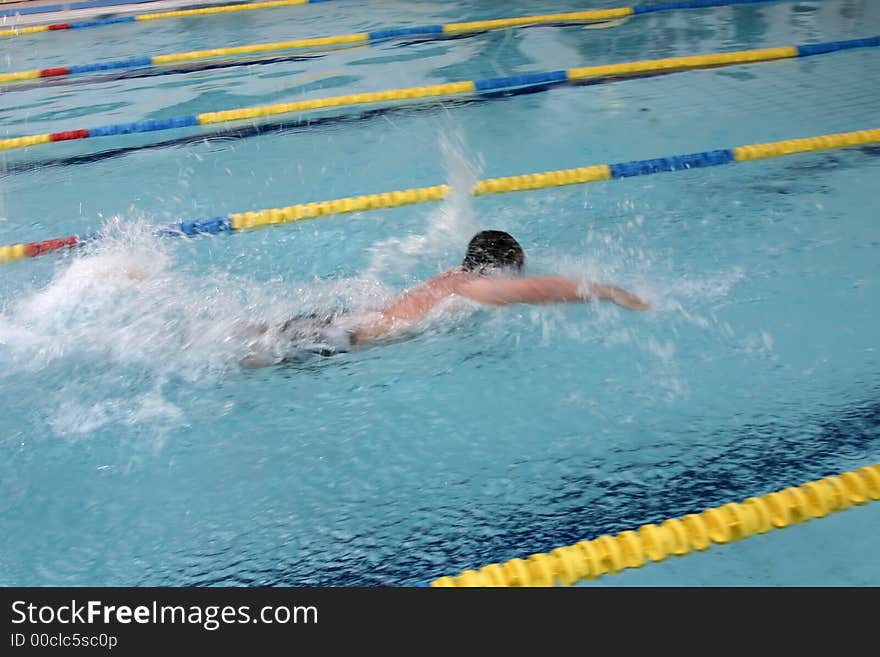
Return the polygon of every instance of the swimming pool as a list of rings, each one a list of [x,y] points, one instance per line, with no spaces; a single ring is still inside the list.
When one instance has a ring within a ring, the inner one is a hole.
[[[152,229],[176,221],[448,182],[460,190],[479,178],[615,162],[876,127],[878,52],[867,48],[811,58],[691,72],[498,98],[286,118],[258,135],[206,127],[42,145],[0,154],[0,244],[105,230],[105,238],[82,249],[4,265],[0,285],[0,384],[5,410],[0,421],[0,583],[7,585],[409,585],[861,467],[878,460],[878,306],[877,147],[852,148],[714,168],[474,199],[460,192],[440,203],[328,217],[263,230],[189,240],[156,239]],[[154,76],[62,81],[2,91],[3,138],[335,95],[616,62],[873,36],[880,8],[865,0],[830,0],[657,13],[606,28],[542,27],[404,45],[400,41],[327,53],[315,58]],[[529,270],[606,279],[634,289],[658,308],[640,315],[605,306],[523,307],[455,313],[406,342],[252,372],[237,366],[245,347],[234,331],[243,320],[274,321],[324,308],[367,308],[461,258],[467,239],[480,227],[513,233],[525,247]],[[309,6],[1,40],[5,71],[375,29],[535,13],[534,3],[423,3],[338,1]],[[852,533],[877,532],[876,514],[834,518]],[[775,584],[788,580],[769,567],[725,582]],[[825,565],[803,559],[802,583],[829,582]],[[866,584],[880,581],[876,563],[864,557],[857,572]],[[549,12],[616,5],[593,1],[554,3]],[[772,535],[764,543],[767,561],[786,551]],[[848,558],[841,548],[825,556],[832,565]]]

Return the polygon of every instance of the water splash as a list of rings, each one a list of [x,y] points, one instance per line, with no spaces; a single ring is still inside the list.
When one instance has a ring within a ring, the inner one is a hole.
[[[241,360],[256,349],[282,355],[288,346],[275,330],[262,331],[263,327],[277,327],[290,317],[321,310],[370,304],[385,296],[383,288],[365,280],[291,282],[280,278],[264,280],[197,265],[186,256],[196,243],[155,236],[155,226],[143,217],[115,217],[104,224],[99,238],[63,261],[48,282],[30,291],[23,291],[0,314],[0,377],[23,392],[23,403],[39,407],[40,425],[67,439],[78,439],[112,426],[129,434],[143,432],[155,440],[191,420],[185,408],[193,404],[202,392],[241,370]],[[26,381],[47,392],[42,399],[25,393]]]
[[[459,261],[468,241],[478,229],[471,190],[481,176],[483,165],[481,157],[470,153],[463,135],[455,129],[447,129],[440,135],[439,144],[445,165],[447,182],[451,188],[450,192],[440,205],[431,210],[426,221],[424,233],[385,239],[372,246],[370,263],[365,273],[367,277],[408,276],[418,265],[430,265],[439,270]]]
[[[62,361],[69,366],[81,366],[102,372],[118,368],[150,373],[150,377],[173,376],[192,382],[216,379],[246,354],[254,337],[254,328],[262,324],[278,324],[291,315],[317,306],[338,303],[339,284],[309,287],[305,292],[280,279],[261,281],[216,270],[188,273],[187,266],[176,263],[174,256],[181,253],[179,241],[154,237],[153,228],[140,217],[110,219],[102,230],[101,239],[85,247],[78,255],[65,262],[46,285],[20,298],[0,316],[0,358],[8,360],[6,372],[40,371],[57,366]]]

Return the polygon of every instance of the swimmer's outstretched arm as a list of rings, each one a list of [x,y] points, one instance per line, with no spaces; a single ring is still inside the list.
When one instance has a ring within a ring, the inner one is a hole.
[[[503,305],[517,303],[538,303],[571,302],[598,300],[609,300],[622,307],[634,310],[650,310],[651,306],[635,295],[619,287],[608,284],[591,282],[587,283],[560,276],[543,276],[530,278],[481,278],[470,281],[462,285],[459,290],[462,295],[482,303],[494,305]]]
[[[595,298],[603,300],[608,300],[627,309],[643,311],[652,310],[650,305],[632,293],[622,288],[608,284],[590,282],[587,286],[589,293]]]

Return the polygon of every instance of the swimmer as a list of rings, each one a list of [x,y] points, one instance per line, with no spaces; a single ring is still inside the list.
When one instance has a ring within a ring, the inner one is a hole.
[[[528,277],[524,275],[525,255],[519,243],[505,231],[486,230],[478,233],[471,239],[461,265],[441,273],[410,289],[370,316],[358,320],[347,314],[325,316],[311,315],[288,320],[280,328],[280,332],[298,351],[329,355],[350,350],[355,345],[366,345],[398,336],[414,325],[444,300],[457,296],[490,306],[498,306],[523,303],[536,304],[567,302],[610,301],[624,308],[641,311],[651,310],[651,306],[630,292],[611,284],[577,280],[561,276],[549,275]],[[255,357],[241,361],[244,365],[257,366],[271,363]]]

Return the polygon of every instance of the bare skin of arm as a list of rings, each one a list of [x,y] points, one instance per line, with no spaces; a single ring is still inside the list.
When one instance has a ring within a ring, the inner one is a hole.
[[[607,300],[632,310],[650,310],[651,306],[633,294],[617,286],[601,283],[582,283],[576,280],[558,276],[546,276],[527,278],[477,277],[460,270],[453,270],[439,275],[410,290],[382,309],[380,319],[356,329],[356,342],[361,343],[379,340],[393,333],[397,328],[409,325],[420,319],[443,299],[456,294],[487,305],[506,305],[520,303],[550,303]]]
[[[590,282],[585,285],[576,280],[557,276],[543,276],[525,279],[509,278],[498,279],[488,278],[473,279],[462,285],[459,290],[460,294],[485,304],[500,305],[515,303],[540,303],[571,302],[597,300],[608,300],[627,309],[636,310],[650,310],[650,306],[632,293],[614,285]]]

